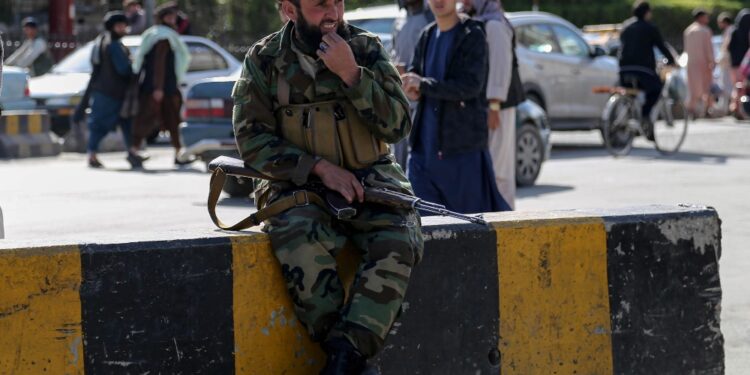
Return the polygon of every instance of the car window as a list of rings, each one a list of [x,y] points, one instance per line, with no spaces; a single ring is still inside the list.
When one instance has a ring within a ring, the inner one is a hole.
[[[532,24],[519,27],[518,38],[519,43],[531,51],[541,53],[548,53],[559,52],[554,36],[551,30],[547,25],[539,24]]]
[[[90,60],[93,47],[93,43],[89,43],[73,52],[58,63],[53,70],[54,73],[92,73],[92,66]]]
[[[366,30],[372,33],[377,34],[387,34],[392,33],[394,26],[395,18],[383,18],[379,19],[367,19],[353,20],[348,22],[353,25]]]
[[[52,70],[55,73],[91,73],[93,70],[91,62],[91,54],[93,50],[93,43],[89,43],[79,48],[59,62]],[[137,52],[139,46],[127,46],[130,51],[131,59],[133,59]]]
[[[553,25],[552,27],[557,37],[561,51],[565,55],[569,56],[584,57],[589,56],[590,52],[588,44],[574,31],[567,27],[559,25]]]
[[[194,42],[187,43],[191,58],[190,64],[188,70],[190,72],[194,72],[218,70],[224,70],[228,69],[228,63],[220,54],[206,44]]]

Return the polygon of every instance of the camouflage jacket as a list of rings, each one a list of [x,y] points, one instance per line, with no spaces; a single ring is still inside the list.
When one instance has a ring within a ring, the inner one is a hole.
[[[232,95],[234,100],[233,123],[238,148],[242,158],[248,166],[261,172],[277,181],[256,181],[256,201],[262,206],[266,199],[273,199],[279,192],[303,185],[313,178],[311,171],[316,161],[314,157],[282,138],[275,112],[279,105],[277,95],[278,74],[284,74],[290,86],[290,104],[303,104],[334,100],[348,100],[354,105],[374,135],[388,143],[395,143],[409,135],[411,128],[408,101],[401,88],[400,78],[376,36],[353,26],[348,26],[350,34],[348,40],[361,71],[361,80],[356,86],[347,87],[339,77],[327,69],[321,61],[317,61],[317,71],[314,78],[303,70],[293,44],[294,24],[288,23],[283,29],[261,40],[250,49],[245,59],[241,75],[234,87]],[[365,171],[356,171],[356,175],[367,185],[393,188],[405,192],[411,192],[411,187],[402,169],[394,162],[391,156]]]

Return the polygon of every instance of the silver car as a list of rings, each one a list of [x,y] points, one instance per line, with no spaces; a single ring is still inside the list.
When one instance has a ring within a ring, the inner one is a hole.
[[[591,93],[594,86],[611,86],[618,82],[619,65],[615,58],[607,56],[603,49],[591,47],[584,39],[580,29],[558,16],[541,12],[518,12],[506,14],[516,31],[518,60],[520,73],[528,98],[546,110],[553,130],[586,130],[599,128],[601,115],[608,98],[604,95]]]
[[[0,110],[4,111],[21,110],[30,110],[35,108],[35,102],[29,96],[29,74],[25,69],[8,66],[4,66],[2,72],[2,90],[0,93]]]
[[[380,39],[387,51],[390,51],[392,47],[392,37],[394,29],[394,23],[399,19],[404,19],[406,16],[406,10],[400,9],[396,4],[379,6],[363,8],[359,8],[346,12],[344,17],[347,22],[353,25],[369,31],[377,35]]]

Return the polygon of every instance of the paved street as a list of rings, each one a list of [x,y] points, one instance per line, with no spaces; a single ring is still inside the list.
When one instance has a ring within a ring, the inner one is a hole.
[[[553,157],[544,166],[536,187],[519,189],[518,210],[533,211],[576,208],[605,208],[652,204],[676,204],[689,203],[716,207],[723,221],[723,253],[721,268],[724,296],[722,328],[726,339],[727,374],[750,374],[750,294],[745,287],[750,281],[750,254],[744,245],[750,242],[750,202],[750,124],[738,124],[730,120],[706,120],[692,127],[682,153],[672,157],[662,157],[646,143],[638,144],[630,156],[618,159],[611,158],[602,147],[598,133],[565,133],[553,135]],[[0,161],[0,203],[5,221],[5,236],[10,240],[61,240],[75,242],[134,237],[152,238],[165,233],[208,232],[212,226],[205,209],[209,178],[201,165],[180,169],[173,168],[171,150],[164,148],[152,150],[153,160],[149,161],[145,172],[130,172],[122,154],[107,154],[100,159],[109,168],[103,172],[85,168],[85,156],[76,154],[66,154],[58,158],[11,161]],[[224,199],[219,213],[228,222],[245,216],[250,208],[249,202],[241,199]]]

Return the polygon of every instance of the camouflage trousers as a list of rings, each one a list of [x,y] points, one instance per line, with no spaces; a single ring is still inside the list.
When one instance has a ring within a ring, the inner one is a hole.
[[[385,338],[399,314],[413,266],[421,259],[423,248],[420,220],[415,212],[394,210],[387,207],[361,207],[358,215],[350,221],[342,221],[331,217],[328,212],[313,204],[294,208],[266,222],[264,229],[269,235],[274,252],[282,268],[282,272],[294,304],[296,315],[315,341],[322,341],[334,337],[345,337],[366,357],[374,357],[383,346]],[[344,287],[337,271],[336,257],[349,240],[362,256],[347,300]]]

